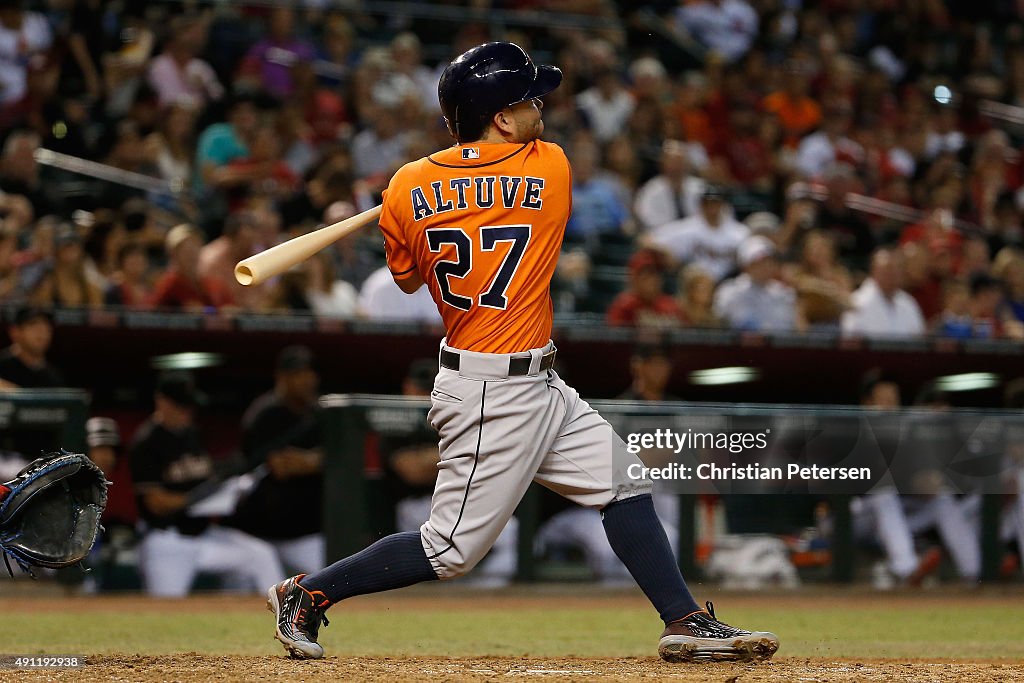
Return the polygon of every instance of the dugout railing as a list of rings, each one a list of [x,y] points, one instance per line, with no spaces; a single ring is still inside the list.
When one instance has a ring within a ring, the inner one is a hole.
[[[89,394],[82,389],[21,389],[0,391],[0,452],[15,452],[28,459],[38,457],[41,451],[52,451],[60,448],[81,453],[85,453],[85,423],[88,417],[89,405]]]
[[[932,490],[980,496],[980,541],[983,561],[982,580],[997,579],[1004,544],[999,537],[1001,511],[1024,464],[1020,450],[1024,434],[1024,416],[1017,413],[967,410],[883,412],[844,407],[591,401],[621,435],[653,433],[660,429],[680,434],[699,432],[772,434],[770,449],[746,455],[713,448],[684,449],[680,462],[713,461],[721,464],[753,457],[775,465],[787,460],[803,465],[870,465],[875,474],[870,481],[738,480],[659,484],[659,490],[679,494],[680,565],[687,576],[701,576],[697,559],[697,502],[704,496],[803,496],[827,503],[830,512],[828,579],[841,583],[852,582],[865,544],[855,537],[851,500],[867,491],[897,490],[906,495],[929,495]],[[324,527],[330,561],[358,551],[379,534],[381,516],[393,514],[380,483],[382,468],[381,439],[424,427],[429,401],[398,396],[347,394],[321,398],[326,450]],[[533,538],[541,522],[538,486],[532,485],[516,512],[519,523],[519,581],[546,578],[534,554]],[[676,454],[654,448],[641,450],[645,463],[663,466]]]

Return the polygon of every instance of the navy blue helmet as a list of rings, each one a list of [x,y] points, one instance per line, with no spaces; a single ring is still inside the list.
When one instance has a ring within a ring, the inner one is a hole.
[[[547,65],[536,66],[526,52],[516,44],[508,42],[493,42],[480,45],[465,52],[448,65],[440,78],[438,93],[442,112],[458,142],[469,142],[480,138],[494,115],[509,106],[545,95],[558,87],[562,79],[561,69]]]

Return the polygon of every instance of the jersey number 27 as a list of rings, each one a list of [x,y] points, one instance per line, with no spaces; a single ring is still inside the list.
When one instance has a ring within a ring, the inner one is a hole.
[[[531,226],[526,225],[481,226],[479,233],[482,251],[494,251],[498,242],[510,242],[511,246],[486,291],[479,296],[479,306],[504,310],[507,306],[506,291],[519,266],[530,239]],[[461,310],[468,311],[474,302],[473,298],[452,292],[450,278],[465,278],[473,268],[473,245],[470,237],[462,228],[432,228],[425,231],[430,252],[440,252],[443,245],[450,244],[455,246],[456,260],[439,260],[433,269],[440,290],[442,299],[445,303]]]

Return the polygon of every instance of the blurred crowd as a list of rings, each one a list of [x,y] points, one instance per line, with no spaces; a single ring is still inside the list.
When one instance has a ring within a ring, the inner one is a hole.
[[[253,4],[99,0],[1,1],[0,13],[0,299],[51,307],[119,307],[217,312],[298,312],[335,317],[439,319],[427,295],[403,299],[385,272],[380,238],[370,227],[265,285],[244,289],[233,282],[233,263],[265,247],[372,207],[399,165],[452,144],[439,112],[435,87],[442,67],[459,52],[490,39],[513,40],[564,71],[564,84],[545,100],[546,137],[564,146],[574,167],[573,212],[552,294],[558,312],[600,314],[613,326],[729,328],[765,332],[827,332],[854,336],[1024,339],[1024,168],[1017,148],[1024,119],[1024,25],[1019,4],[891,0],[477,1],[469,3],[412,3],[410,16],[380,16],[366,3]],[[436,5],[467,5],[461,23],[429,12]],[[495,29],[487,10],[524,17]],[[562,20],[535,27],[536,10],[558,12]],[[97,172],[68,157],[104,164]]]

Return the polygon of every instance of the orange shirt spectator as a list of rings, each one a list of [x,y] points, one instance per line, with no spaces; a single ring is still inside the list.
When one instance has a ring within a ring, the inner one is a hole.
[[[821,121],[822,115],[821,108],[814,100],[807,96],[800,96],[794,97],[783,90],[767,95],[762,102],[762,108],[767,112],[774,113],[778,118],[786,135],[786,145],[795,146],[799,139],[817,127]]]
[[[728,100],[721,92],[709,93],[706,76],[698,72],[692,72],[684,75],[684,83],[676,89],[674,101],[670,105],[669,111],[678,126],[677,137],[690,142],[698,142],[710,151],[715,145],[719,137],[711,121],[727,121]],[[727,112],[716,118],[722,112],[715,109],[716,104],[720,110],[723,106]]]
[[[702,108],[691,108],[678,104],[673,107],[673,112],[678,122],[680,129],[680,137],[691,142],[698,142],[708,149],[714,145],[717,139],[714,130],[712,129],[710,115]]]

